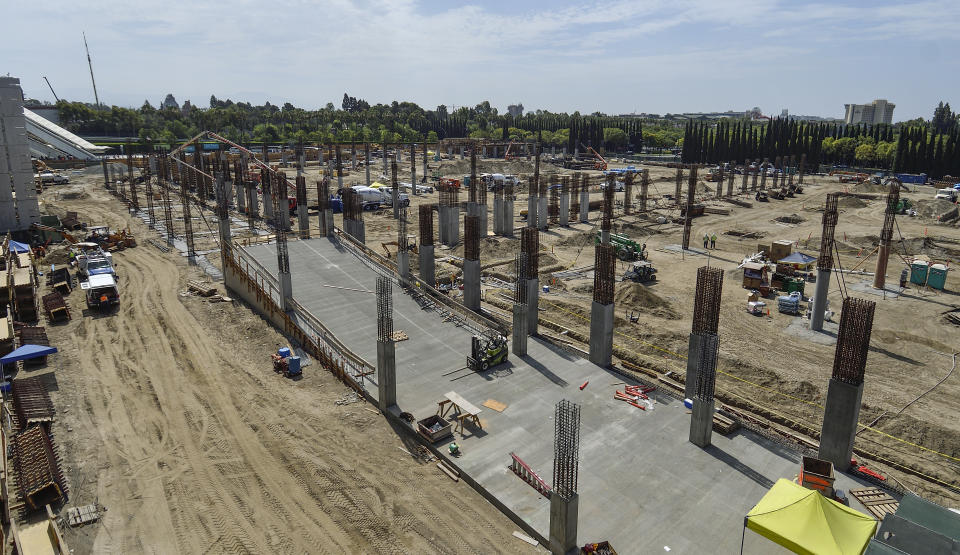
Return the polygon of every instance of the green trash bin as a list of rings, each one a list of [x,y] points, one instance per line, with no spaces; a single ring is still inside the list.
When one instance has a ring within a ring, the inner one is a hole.
[[[929,267],[927,282],[928,287],[940,290],[944,290],[948,271],[948,268],[943,264],[934,264]]]

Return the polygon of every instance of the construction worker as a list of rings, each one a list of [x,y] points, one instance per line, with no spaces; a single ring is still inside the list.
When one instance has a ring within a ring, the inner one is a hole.
[[[703,238],[703,245],[705,249],[709,248],[709,240],[710,238],[708,233],[705,233],[704,237]]]
[[[713,232],[711,236],[711,249],[715,249],[716,247],[717,236],[715,232]]]
[[[904,268],[901,273],[900,278],[900,289],[905,289],[908,280],[908,276],[909,274],[908,269]]]

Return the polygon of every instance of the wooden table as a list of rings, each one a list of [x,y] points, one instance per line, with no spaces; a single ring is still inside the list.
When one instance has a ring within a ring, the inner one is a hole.
[[[483,429],[478,416],[482,411],[453,390],[445,394],[445,400],[438,402],[438,409],[437,414],[443,417],[449,412],[453,411],[453,417],[456,421],[455,431],[459,428],[462,435],[463,431],[464,423],[467,420],[472,421],[478,428]]]

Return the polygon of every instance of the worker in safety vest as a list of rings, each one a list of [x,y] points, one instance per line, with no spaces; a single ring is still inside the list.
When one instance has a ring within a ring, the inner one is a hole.
[[[703,245],[705,249],[709,248],[709,238],[710,240],[709,234],[705,233],[704,237],[703,238]]]
[[[716,247],[717,236],[715,232],[711,234],[711,248],[713,249],[717,248]]]

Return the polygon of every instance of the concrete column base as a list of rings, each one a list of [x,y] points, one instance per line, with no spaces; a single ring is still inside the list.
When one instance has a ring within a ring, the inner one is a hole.
[[[484,205],[478,205],[477,210],[477,214],[479,218],[479,236],[481,240],[487,237],[488,233],[488,206]]]
[[[552,494],[550,500],[550,531],[549,536],[550,544],[549,548],[553,555],[565,555],[578,553],[577,537],[578,517],[578,494],[573,494],[570,499],[563,499],[560,495]]]
[[[538,308],[539,290],[539,279],[529,279],[527,282],[527,303],[528,311],[527,328],[529,336],[534,336],[538,335],[538,328],[539,312]]]
[[[419,269],[420,279],[432,287],[436,286],[435,277],[435,272],[434,245],[421,245],[419,248]]]
[[[308,211],[305,205],[302,207],[298,206],[298,232],[302,238],[310,238],[309,224]]]
[[[395,343],[392,341],[377,341],[377,370],[378,392],[378,407],[382,412],[386,412],[389,407],[396,405],[396,379],[395,356]]]
[[[863,385],[852,385],[832,378],[829,382],[820,441],[819,458],[833,462],[836,471],[845,471],[849,469],[862,399]]]
[[[332,236],[334,233],[334,218],[332,209],[326,209],[320,213],[320,228],[322,236]]]
[[[514,208],[513,201],[504,199],[503,204],[502,227],[502,235],[505,237],[514,237]]]
[[[811,308],[811,312],[810,329],[816,331],[822,331],[826,307],[829,288],[829,282],[831,275],[831,271],[822,270],[818,270],[817,276],[816,287]]]
[[[609,244],[610,242],[610,231],[608,230],[601,230],[601,236],[600,234],[601,243],[604,244]]]
[[[548,200],[546,197],[538,198],[539,207],[538,205],[538,215],[537,226],[540,230],[544,230],[548,229],[549,222],[548,217]]]
[[[447,241],[445,244],[452,247],[460,243],[460,228],[459,207],[453,206],[448,207],[447,222],[448,231],[447,232]]]
[[[285,312],[290,310],[289,301],[292,297],[292,278],[290,273],[284,272],[280,272],[278,275],[279,289],[280,289],[279,293],[281,298],[281,307]]]
[[[539,202],[536,195],[532,195],[528,197],[527,216],[527,227],[537,227],[539,221],[537,215],[539,207]]]
[[[614,311],[614,304],[604,305],[594,301],[591,308],[589,355],[589,360],[600,367],[609,367],[612,361]]]
[[[528,334],[527,325],[527,318],[528,314],[527,307],[521,304],[513,304],[512,348],[513,354],[524,357],[527,353],[527,338]]]
[[[495,235],[500,236],[503,232],[503,200],[495,198],[493,202],[493,230]]]
[[[702,448],[708,447],[711,443],[714,408],[714,400],[704,401],[693,397],[693,405],[689,438],[690,442]]]
[[[687,366],[685,381],[685,399],[693,399],[696,392],[696,385],[698,374],[698,369],[700,349],[700,336],[691,333],[689,337],[688,349]]]
[[[589,191],[581,190],[580,201],[580,222],[585,223],[589,222]]]
[[[409,281],[410,275],[409,252],[398,252],[397,258],[398,272],[400,276],[401,284],[405,285]]]
[[[480,279],[480,260],[464,260],[463,265],[464,304],[469,310],[480,311],[481,286]]]
[[[445,245],[448,229],[447,223],[448,206],[439,205],[437,208],[438,214],[438,240],[441,245]]]
[[[569,194],[561,194],[559,201],[559,225],[565,227],[569,226],[569,204],[570,200],[569,198]]]

